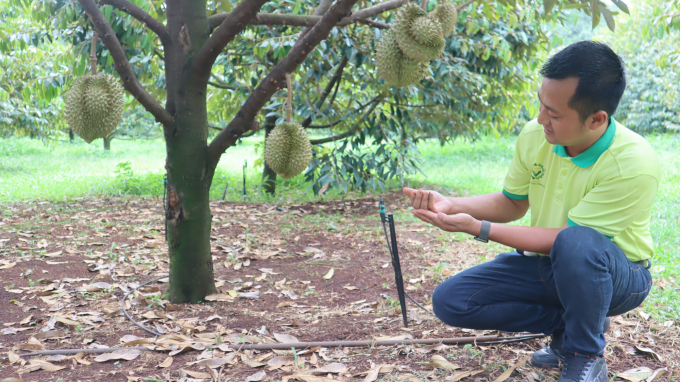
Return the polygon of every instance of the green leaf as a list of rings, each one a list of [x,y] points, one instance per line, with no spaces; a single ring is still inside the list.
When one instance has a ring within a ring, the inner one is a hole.
[[[609,29],[613,32],[615,31],[615,21],[612,14],[611,13],[603,4],[598,4],[598,8],[602,13]]]
[[[573,4],[569,3],[571,4],[566,4],[562,7],[565,9],[585,9],[589,8],[589,5],[585,4]]]
[[[556,5],[557,1],[558,0],[543,0],[544,7],[545,11],[546,14],[550,13],[553,7]]]
[[[621,0],[612,0],[613,3],[621,10],[627,14],[631,14],[629,13],[629,9],[626,4],[626,3]]]
[[[224,12],[231,12],[232,8],[232,4],[228,1],[220,1],[216,7],[216,9],[220,10]]]
[[[597,5],[597,0],[591,0],[592,23],[592,29],[594,29],[599,24],[600,20],[600,11]]]

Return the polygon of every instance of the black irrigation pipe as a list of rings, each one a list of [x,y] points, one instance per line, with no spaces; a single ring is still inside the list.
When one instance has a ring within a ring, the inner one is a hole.
[[[121,301],[121,307],[125,316],[136,325],[142,329],[156,336],[161,336],[162,334],[149,329],[132,318],[128,313],[125,307],[125,302],[128,296],[138,289],[148,284],[161,279],[169,277],[169,275],[164,275],[166,276],[161,276],[143,283],[129,291],[123,298]]]

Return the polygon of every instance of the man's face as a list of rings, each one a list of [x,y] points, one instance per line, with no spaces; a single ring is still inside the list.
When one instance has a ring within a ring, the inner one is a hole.
[[[577,146],[582,144],[588,140],[592,132],[585,124],[581,122],[578,112],[568,106],[569,101],[575,93],[579,78],[571,77],[560,80],[543,78],[541,86],[538,93],[540,104],[539,109],[538,122],[543,126],[546,139],[549,143],[565,146]]]

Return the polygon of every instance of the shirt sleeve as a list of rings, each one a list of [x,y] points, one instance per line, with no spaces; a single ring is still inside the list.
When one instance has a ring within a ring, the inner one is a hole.
[[[514,155],[503,185],[503,194],[512,199],[519,200],[523,200],[528,199],[529,186],[531,177],[530,170],[522,160],[522,148],[523,134],[520,135],[517,140]]]
[[[651,210],[658,188],[658,183],[655,177],[647,175],[637,175],[637,176],[618,178],[602,182],[596,186],[585,195],[578,204],[569,211],[567,222],[569,226],[586,226],[594,229],[611,239],[618,235],[631,225],[635,221]]]

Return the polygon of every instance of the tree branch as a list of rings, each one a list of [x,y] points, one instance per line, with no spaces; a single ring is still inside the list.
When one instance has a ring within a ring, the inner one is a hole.
[[[100,0],[100,5],[110,5],[128,14],[141,22],[158,35],[163,45],[164,45],[170,41],[169,36],[165,27],[162,22],[153,18],[141,8],[127,0]]]
[[[153,50],[154,54],[155,54],[164,61],[165,61],[164,55],[160,53],[157,49],[154,48]]]
[[[463,10],[466,7],[474,2],[476,0],[468,0],[456,8],[457,12],[459,12]]]
[[[361,125],[366,119],[377,107],[380,103],[382,96],[380,95],[373,99],[373,104],[357,121],[347,132],[334,136],[320,139],[310,140],[310,144],[321,144],[335,141],[343,139],[354,135],[362,130]]]
[[[387,24],[382,22],[375,21],[367,19],[358,19],[357,22],[363,24],[377,28],[387,30],[385,29],[389,29],[393,26],[391,24]]]
[[[323,125],[311,125],[305,126],[305,128],[310,129],[320,129],[329,128],[341,123],[343,122],[340,120],[327,124]]]
[[[311,27],[321,20],[321,16],[313,15],[289,15],[265,13],[259,13],[249,21],[249,25],[276,25],[299,26]],[[385,12],[399,7],[407,3],[409,0],[390,0],[385,2],[356,12],[349,17],[344,18],[335,25],[341,27],[349,25]],[[229,17],[230,13],[221,13],[209,17],[210,30],[218,26],[225,18]]]
[[[123,82],[124,88],[137,99],[140,104],[155,117],[156,121],[166,126],[173,123],[173,118],[139,83],[115,34],[98,7],[94,0],[78,0],[82,7],[90,18],[95,30],[106,47],[109,51],[115,63],[115,68]]]
[[[197,73],[209,73],[217,57],[228,43],[232,41],[237,34],[240,33],[251,20],[256,17],[257,12],[267,0],[242,0],[234,9],[233,11],[223,18],[218,28],[209,38],[203,46],[197,53],[194,60],[194,67]]]
[[[332,28],[343,18],[351,14],[351,8],[359,0],[338,0],[325,14],[309,33],[299,40],[280,63],[276,65],[248,98],[234,118],[225,128],[222,132],[215,137],[208,147],[208,154],[213,168],[216,166],[222,154],[229,147],[245,132],[253,119],[279,87],[279,83],[284,80],[285,73],[292,73],[307,57],[312,50],[324,39],[328,36]]]
[[[318,6],[312,14],[312,16],[321,16],[326,13],[332,4],[334,0],[320,0],[320,2]],[[311,27],[307,27],[301,31],[299,38],[300,39],[306,35],[311,29]]]
[[[316,109],[320,109],[323,104],[328,96],[331,92],[335,84],[339,81],[346,66],[348,62],[348,57],[344,55],[333,76],[326,86],[321,95],[319,100],[316,105]],[[310,115],[301,124],[303,128],[307,127],[311,124],[312,120],[312,115]],[[314,109],[311,114],[315,113]]]
[[[241,91],[245,92],[250,90],[252,90],[248,88],[239,84],[241,86],[234,86],[223,82],[216,79],[216,82],[210,81],[207,82],[207,84],[217,88],[230,90],[237,91]]]

